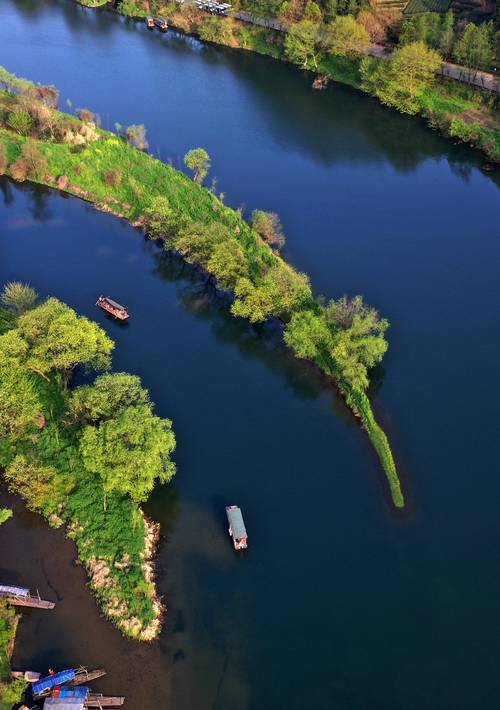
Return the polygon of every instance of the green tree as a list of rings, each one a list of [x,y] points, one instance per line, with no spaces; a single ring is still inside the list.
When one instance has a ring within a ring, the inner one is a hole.
[[[149,204],[143,211],[146,229],[149,236],[154,239],[161,238],[166,238],[179,229],[179,217],[171,207],[168,198],[162,195],[157,195],[152,198]]]
[[[194,173],[194,181],[201,184],[208,173],[211,163],[210,155],[202,148],[197,148],[189,151],[184,157],[184,163]]]
[[[359,296],[351,300],[344,298],[332,302],[319,312],[305,311],[294,314],[285,331],[285,342],[301,357],[313,360],[355,389],[364,391],[369,383],[367,370],[381,360],[387,348],[387,343],[384,337],[389,322],[380,319],[377,311],[364,305],[362,298]]]
[[[106,373],[96,378],[93,384],[79,387],[74,390],[69,401],[69,412],[73,420],[83,424],[97,423],[114,417],[119,410],[125,407],[144,405],[151,405],[148,391],[142,387],[139,377],[126,373]]]
[[[313,299],[308,278],[305,274],[298,273],[283,264],[274,268],[269,269],[257,286],[247,277],[242,277],[236,285],[235,292],[237,297],[230,310],[234,315],[246,318],[253,323],[262,322],[272,316],[285,319],[294,311],[302,307]]]
[[[0,297],[1,303],[6,307],[12,310],[17,314],[23,313],[33,307],[38,298],[38,293],[29,284],[16,281],[6,283]]]
[[[200,222],[193,222],[177,234],[172,240],[173,247],[181,253],[188,262],[193,263],[198,263],[206,268],[216,246],[222,242],[231,241],[235,241],[235,237],[231,232],[228,227],[218,222],[209,223],[208,225]]]
[[[451,55],[454,41],[454,18],[453,11],[449,10],[444,16],[442,22],[441,32],[439,46],[439,50],[444,57],[448,57]]]
[[[0,436],[18,440],[25,437],[34,427],[36,417],[41,414],[42,407],[32,377],[19,365],[13,362],[2,362],[2,353],[0,350]]]
[[[472,70],[486,69],[489,68],[493,60],[494,53],[493,44],[493,27],[492,23],[485,23],[479,26],[469,22],[465,27],[462,34],[455,44],[453,55],[457,62]]]
[[[370,36],[366,29],[361,25],[351,16],[337,16],[328,27],[327,39],[325,43],[326,48],[335,55],[344,56],[357,56],[366,53],[371,41]]]
[[[318,24],[309,20],[304,20],[291,27],[289,32],[286,34],[284,44],[286,57],[291,61],[306,68],[311,61],[314,67],[317,67],[317,60],[321,47],[321,36]]]
[[[122,495],[129,495],[134,501],[139,502],[146,500],[156,482],[167,482],[175,474],[175,466],[169,457],[175,446],[175,438],[169,420],[159,418],[152,413],[151,405],[141,405],[121,408],[114,418],[102,421],[96,426],[85,426],[80,441],[80,449],[85,467],[102,479],[105,495],[112,492]]]
[[[252,211],[252,227],[269,246],[276,248],[282,248],[285,242],[285,238],[279,217],[276,213],[259,210]]]
[[[323,14],[321,9],[319,5],[313,0],[308,0],[305,6],[304,15],[304,19],[309,20],[316,24],[321,24],[323,21]]]
[[[220,242],[215,245],[207,264],[207,270],[214,275],[225,290],[234,290],[238,281],[243,275],[247,273],[248,267],[244,249],[235,239]]]
[[[410,114],[416,114],[420,108],[419,99],[425,89],[430,83],[441,64],[441,56],[434,50],[430,49],[422,42],[415,42],[395,49],[391,60],[379,60],[369,57],[364,58],[361,62],[360,66],[363,88],[373,93],[384,103],[395,107],[402,112]]]
[[[57,497],[54,490],[56,474],[54,468],[42,464],[35,459],[31,459],[19,453],[7,467],[4,474],[9,490],[22,496],[25,500],[29,509],[39,511],[52,507]]]
[[[23,180],[29,177],[36,180],[41,178],[46,174],[48,166],[47,159],[37,143],[32,140],[28,140],[22,146],[20,154],[15,162],[11,166],[11,171],[15,180]]]
[[[18,320],[18,335],[27,343],[26,366],[45,377],[52,369],[63,373],[67,381],[73,369],[79,365],[99,370],[110,366],[110,354],[115,344],[97,324],[82,316],[78,316],[72,308],[54,298],[49,298],[42,304],[20,316]]]

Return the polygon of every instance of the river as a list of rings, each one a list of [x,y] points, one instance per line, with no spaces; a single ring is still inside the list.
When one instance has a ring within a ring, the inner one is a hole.
[[[16,516],[1,528],[1,579],[26,584],[59,601],[55,611],[24,613],[14,657],[16,667],[44,668],[76,663],[106,666],[109,674],[98,687],[127,695],[127,710],[466,710],[500,704],[499,504],[500,206],[497,174],[482,172],[480,155],[440,138],[417,119],[400,116],[346,87],[331,85],[325,92],[313,92],[309,75],[262,57],[211,47],[169,31],[165,36],[108,12],[92,12],[64,0],[2,0],[0,7],[0,63],[16,73],[61,88],[61,106],[90,107],[100,114],[103,125],[145,123],[152,151],[180,168],[187,149],[203,145],[212,156],[212,172],[229,205],[278,211],[287,233],[286,258],[310,275],[316,292],[331,296],[361,293],[391,321],[389,350],[371,388],[376,410],[391,438],[409,505],[401,515],[392,510],[381,470],[366,437],[327,383],[311,368],[289,357],[270,332],[234,321],[195,275],[126,224],[73,198],[3,180],[0,208],[0,282],[21,278],[100,322],[116,341],[114,368],[140,374],[161,415],[172,417],[178,440],[176,482],[155,492],[146,511],[163,526],[158,559],[158,584],[169,606],[162,638],[150,647],[128,642],[100,616],[70,542],[14,500]],[[224,504],[241,504],[250,536],[249,554],[234,555],[225,529]],[[107,320],[92,304],[102,291],[127,303],[134,317],[125,329]]]

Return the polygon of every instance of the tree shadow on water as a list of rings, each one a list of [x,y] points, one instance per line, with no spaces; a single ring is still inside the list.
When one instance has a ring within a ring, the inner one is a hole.
[[[282,324],[275,320],[261,324],[251,324],[243,319],[232,316],[230,310],[232,298],[227,294],[217,289],[212,279],[198,267],[188,264],[177,254],[159,246],[151,253],[155,263],[153,273],[160,279],[176,284],[178,302],[185,311],[196,318],[208,322],[216,340],[225,344],[235,346],[244,357],[260,360],[273,374],[278,375],[297,398],[313,400],[326,395],[336,414],[352,426],[359,426],[358,421],[349,409],[331,380],[312,363],[305,360],[298,359],[285,345],[282,338],[283,330]],[[378,388],[382,386],[383,370],[380,367]]]

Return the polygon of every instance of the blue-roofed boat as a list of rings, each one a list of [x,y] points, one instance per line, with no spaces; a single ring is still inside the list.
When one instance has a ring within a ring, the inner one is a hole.
[[[247,533],[240,508],[236,505],[226,506],[226,512],[229,524],[229,534],[233,541],[234,548],[237,550],[246,549],[248,546],[248,538]]]
[[[55,686],[62,685],[71,681],[75,678],[75,669],[67,669],[45,677],[38,681],[32,685],[32,690],[34,698],[36,699],[50,693],[50,692]]]

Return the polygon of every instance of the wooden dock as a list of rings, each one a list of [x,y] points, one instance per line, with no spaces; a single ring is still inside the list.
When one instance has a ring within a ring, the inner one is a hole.
[[[27,607],[43,609],[52,609],[55,607],[55,603],[50,601],[44,600],[39,597],[28,594],[24,596],[4,594],[0,594],[0,598],[5,599],[8,603],[13,605]]]

